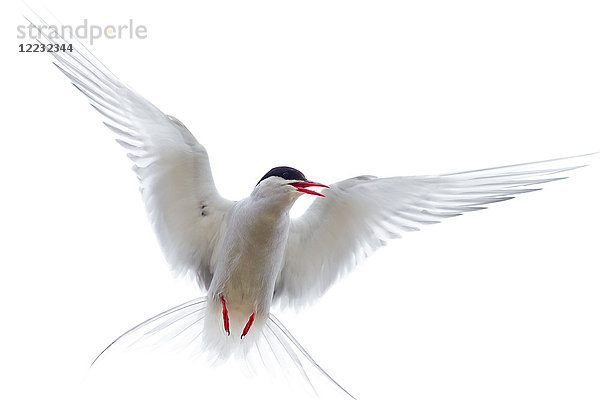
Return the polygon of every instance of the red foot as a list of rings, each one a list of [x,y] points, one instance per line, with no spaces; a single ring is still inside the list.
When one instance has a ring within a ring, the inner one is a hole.
[[[255,313],[253,313],[249,318],[249,319],[244,328],[241,337],[242,338],[247,334],[252,325],[254,321],[255,315]]]
[[[228,311],[227,309],[225,300],[223,296],[221,294],[220,300],[221,298],[222,306],[222,312],[224,324],[224,328],[228,335],[230,335],[229,322]]]

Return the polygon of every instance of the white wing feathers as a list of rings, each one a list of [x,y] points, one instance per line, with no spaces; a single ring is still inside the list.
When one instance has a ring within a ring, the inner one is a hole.
[[[584,156],[573,157],[436,176],[378,178],[373,176],[361,176],[338,182],[322,192],[328,197],[316,200],[301,218],[292,221],[283,267],[276,283],[274,298],[284,304],[298,306],[318,298],[342,275],[390,239],[400,237],[403,232],[417,231],[423,225],[433,224],[466,212],[484,209],[487,204],[508,200],[519,194],[539,190],[539,185],[564,178],[564,172],[584,166],[579,164]],[[175,271],[192,274],[208,289],[214,270],[213,255],[223,234],[224,221],[234,203],[221,197],[215,188],[206,150],[180,121],[164,114],[152,104],[122,83],[82,45],[71,52],[51,52],[56,60],[55,64],[90,101],[91,105],[104,117],[106,126],[119,136],[117,142],[127,149],[139,180],[144,202],[167,260]],[[69,44],[57,34],[49,36],[39,29],[40,34],[51,44]]]
[[[122,83],[90,53],[82,47],[69,52],[51,52],[56,60],[55,64],[90,101],[91,105],[104,117],[104,124],[119,136],[117,142],[127,150],[140,182],[140,188],[147,211],[167,260],[176,272],[193,273],[207,288],[212,276],[211,258],[220,235],[223,220],[233,203],[219,195],[214,184],[206,150],[180,121],[164,114],[155,106]],[[56,44],[58,40],[40,31],[47,41]]]
[[[339,182],[324,190],[325,198],[316,200],[299,219],[292,221],[283,268],[276,284],[275,297],[284,305],[300,306],[317,298],[325,292],[333,282],[390,239],[399,238],[403,232],[418,231],[422,225],[434,224],[466,212],[485,209],[488,204],[508,200],[519,194],[540,190],[539,185],[553,181],[566,178],[565,172],[581,167],[582,156],[574,157],[435,176],[425,176],[378,178],[371,176],[361,176]]]

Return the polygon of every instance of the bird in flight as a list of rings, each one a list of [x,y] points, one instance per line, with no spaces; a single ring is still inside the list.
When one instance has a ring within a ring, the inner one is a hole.
[[[296,168],[283,166],[275,167],[260,178],[247,197],[237,201],[226,200],[218,192],[213,179],[207,151],[178,119],[163,112],[123,83],[82,45],[69,52],[52,52],[56,65],[102,116],[106,127],[117,135],[117,142],[127,150],[137,176],[144,204],[167,261],[175,271],[192,276],[206,295],[169,309],[135,326],[114,340],[98,357],[117,342],[136,333],[150,334],[177,326],[175,337],[186,331],[196,332],[191,339],[205,350],[224,358],[240,352],[244,355],[253,349],[278,347],[303,372],[298,355],[305,358],[348,396],[354,397],[327,374],[271,312],[272,305],[296,307],[318,299],[330,286],[375,250],[405,233],[507,200],[540,189],[541,185],[564,178],[566,172],[583,166],[586,155],[440,175],[379,177],[369,175],[359,176],[327,185],[310,180]],[[301,217],[291,220],[289,213],[296,200],[303,195],[316,196],[315,200]],[[53,44],[69,44],[64,38],[41,31],[41,39]]]

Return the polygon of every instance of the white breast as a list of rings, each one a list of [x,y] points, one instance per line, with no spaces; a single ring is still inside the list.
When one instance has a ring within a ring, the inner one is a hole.
[[[239,202],[233,207],[228,223],[209,292],[209,298],[219,301],[222,294],[226,300],[231,313],[239,312],[246,316],[255,312],[260,315],[268,315],[276,279],[281,269],[288,235],[290,221],[288,211],[267,200],[250,197]]]

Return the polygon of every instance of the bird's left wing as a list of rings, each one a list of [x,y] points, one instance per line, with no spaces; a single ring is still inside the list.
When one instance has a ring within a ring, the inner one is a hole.
[[[69,78],[73,85],[89,99],[90,103],[104,118],[104,124],[118,136],[117,142],[125,148],[134,164],[133,168],[140,182],[140,188],[146,208],[166,258],[174,271],[193,274],[206,288],[210,284],[213,268],[212,255],[222,235],[223,221],[234,202],[222,198],[215,187],[206,150],[180,121],[161,112],[158,108],[120,81],[82,45],[73,46],[73,51],[55,51],[50,53],[56,60],[55,65]],[[45,43],[59,46],[71,44],[55,32],[46,33],[43,29],[38,29]],[[43,26],[49,27],[42,19]]]
[[[485,209],[486,205],[511,199],[516,195],[538,190],[542,184],[565,178],[565,172],[583,166],[586,155],[436,176],[416,176],[381,178],[370,176],[362,176],[349,179],[333,184],[322,192],[326,197],[315,200],[303,216],[293,221],[290,230],[283,267],[277,281],[274,296],[283,305],[297,306],[311,301],[323,294],[337,279],[390,239],[401,237],[401,233],[419,230],[421,226],[438,223],[445,219],[461,215],[466,212]]]

